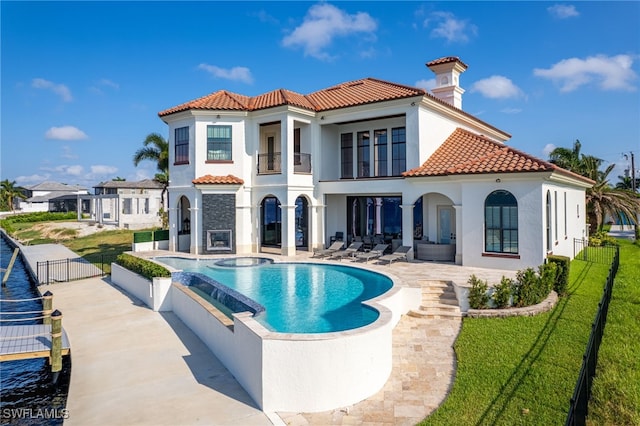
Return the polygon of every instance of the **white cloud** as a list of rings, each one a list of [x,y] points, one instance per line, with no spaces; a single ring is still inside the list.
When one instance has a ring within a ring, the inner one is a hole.
[[[523,111],[519,108],[505,108],[500,111],[506,114],[517,114]]]
[[[35,183],[39,183],[50,180],[51,174],[33,174],[26,176],[19,176],[15,178],[16,184],[23,186]]]
[[[430,35],[434,38],[444,38],[450,43],[456,42],[465,43],[469,41],[471,36],[477,36],[477,26],[466,20],[457,19],[451,12],[433,12],[424,22],[424,27],[436,26],[431,31]]]
[[[62,158],[69,159],[77,159],[78,157],[78,155],[74,154],[72,151],[71,147],[67,145],[66,145],[62,147],[62,154],[60,155]]]
[[[40,78],[36,78],[32,80],[32,87],[39,89],[45,89],[50,90],[54,93],[60,96],[64,102],[71,102],[73,99],[69,88],[63,84],[59,84]]]
[[[344,37],[360,33],[376,38],[374,33],[377,29],[377,23],[370,15],[364,12],[360,12],[351,15],[332,5],[325,3],[320,3],[310,7],[301,25],[283,39],[283,46],[292,48],[303,47],[304,55],[323,60],[331,59],[330,55],[326,52],[326,48],[338,37]]]
[[[64,171],[66,174],[74,176],[79,176],[83,174],[84,170],[83,166],[79,165],[71,165],[73,166],[68,166]]]
[[[631,83],[638,77],[632,68],[633,60],[630,55],[618,55],[614,56],[596,55],[585,59],[575,58],[564,59],[547,69],[536,68],[533,72],[535,76],[546,78],[560,85],[560,92],[570,92],[584,85],[595,84],[602,90],[613,90],[634,91],[638,88]]]
[[[472,85],[470,91],[473,92],[478,92],[488,98],[497,99],[516,98],[523,95],[522,91],[508,78],[503,76],[495,75],[476,82]]]
[[[557,147],[554,144],[550,143],[548,144],[546,144],[543,149],[543,154],[548,157],[549,157],[550,153]]]
[[[579,16],[579,12],[576,10],[575,6],[571,5],[555,4],[555,5],[548,7],[547,10],[553,17],[560,19],[564,19],[572,17],[576,17]]]
[[[434,88],[436,87],[436,82],[435,78],[426,80],[424,79],[416,81],[414,85],[419,88],[426,89],[424,90],[430,91]]]
[[[46,139],[62,140],[76,140],[87,139],[88,137],[83,131],[73,126],[64,126],[60,127],[51,127],[45,134]]]
[[[99,80],[96,84],[96,85],[90,87],[89,90],[94,93],[97,94],[101,95],[104,93],[102,89],[103,88],[109,88],[115,90],[119,90],[119,84],[114,82],[111,80],[103,78]]]
[[[215,66],[202,63],[197,68],[203,70],[211,74],[215,77],[235,81],[240,81],[249,84],[253,83],[253,78],[249,69],[245,67],[234,67],[230,69],[226,69]]]
[[[101,176],[115,174],[118,170],[118,168],[113,166],[103,165],[92,165],[91,167],[90,165],[91,175],[94,176]]]

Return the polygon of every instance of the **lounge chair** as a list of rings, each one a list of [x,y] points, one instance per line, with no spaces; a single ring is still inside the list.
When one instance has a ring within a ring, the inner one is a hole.
[[[388,261],[390,266],[393,261],[402,260],[407,260],[407,253],[413,248],[410,246],[399,246],[393,253],[381,256],[376,260],[383,261]]]
[[[369,260],[380,257],[383,255],[388,246],[388,244],[377,244],[373,249],[367,252],[362,253],[355,256],[355,259],[360,259],[364,260],[368,263]]]
[[[343,241],[334,241],[328,248],[324,249],[314,249],[314,257],[324,257],[328,256],[342,248],[344,244]]]
[[[336,259],[340,260],[344,257],[350,256],[351,257],[355,256],[363,245],[363,242],[354,241],[344,250],[340,250],[332,253],[330,256],[331,259]]]

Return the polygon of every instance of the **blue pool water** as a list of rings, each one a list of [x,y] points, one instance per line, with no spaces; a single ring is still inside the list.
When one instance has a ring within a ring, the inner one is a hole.
[[[232,267],[215,265],[220,260],[198,260],[169,257],[161,257],[154,259],[181,271],[201,273],[251,299],[264,306],[265,311],[256,315],[256,320],[272,331],[287,333],[321,333],[348,330],[364,326],[375,321],[380,314],[376,310],[361,303],[382,294],[392,288],[392,280],[381,274],[348,266],[301,263],[271,263],[248,267]]]

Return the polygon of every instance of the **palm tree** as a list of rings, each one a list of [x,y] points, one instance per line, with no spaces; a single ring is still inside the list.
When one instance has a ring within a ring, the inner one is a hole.
[[[27,198],[20,188],[16,187],[16,181],[10,181],[6,179],[0,182],[0,197],[3,203],[9,207],[12,213],[14,210],[14,201],[16,198],[25,199]]]
[[[579,140],[576,140],[572,149],[557,147],[549,154],[549,159],[551,163],[563,168],[579,174],[583,174],[582,159],[584,155],[580,153],[581,148],[581,144]]]
[[[143,142],[144,147],[137,150],[133,157],[134,166],[137,166],[142,160],[148,160],[156,162],[157,172],[154,179],[163,185],[161,200],[163,213],[165,211],[164,204],[165,196],[169,182],[169,143],[163,136],[157,133],[150,133]]]
[[[631,190],[633,187],[632,182],[632,178],[629,176],[618,176],[618,182],[617,182],[615,187],[618,189],[624,189]],[[640,188],[640,178],[635,178],[636,182],[635,186],[636,188]]]
[[[616,218],[622,222],[625,218],[635,225],[640,211],[640,198],[630,191],[613,187],[609,184],[608,176],[616,165],[611,164],[602,171],[603,160],[593,156],[580,153],[581,145],[577,139],[572,149],[562,148],[555,148],[550,154],[550,161],[559,166],[589,178],[595,182],[594,186],[586,190],[586,198],[587,214],[591,233],[602,228],[604,217],[608,216]]]

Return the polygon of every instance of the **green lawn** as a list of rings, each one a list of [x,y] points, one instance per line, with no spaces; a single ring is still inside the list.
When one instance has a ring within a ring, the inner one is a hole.
[[[103,261],[105,261],[104,268],[105,273],[110,273],[111,269],[110,263],[120,254],[124,252],[132,250],[133,235],[134,231],[128,230],[116,230],[112,231],[104,231],[78,238],[62,241],[62,244],[90,262],[100,267]]]
[[[443,405],[432,415],[423,421],[421,425],[510,425],[517,424],[558,425],[564,424],[586,346],[608,271],[608,265],[587,263],[578,259],[571,262],[569,296],[561,299],[554,309],[549,312],[532,317],[524,317],[477,319],[465,318],[461,332],[455,344],[458,364],[453,389]]]
[[[614,284],[603,338],[600,348],[597,367],[588,414],[588,423],[594,425],[640,425],[640,245],[633,245],[627,241],[621,241],[621,262]]]

